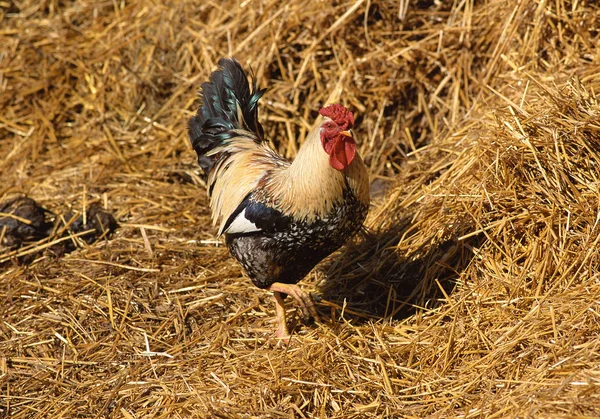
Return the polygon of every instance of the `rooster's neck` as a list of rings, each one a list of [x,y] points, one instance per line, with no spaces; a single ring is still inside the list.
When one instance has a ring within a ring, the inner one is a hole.
[[[351,188],[353,193],[362,201],[368,203],[368,174],[358,154],[355,159],[346,169],[339,171],[332,167],[329,162],[329,156],[322,147],[318,127],[310,132],[305,142],[300,149],[296,158],[291,165],[274,173],[269,186],[274,198],[274,202],[280,211],[291,216],[296,219],[310,221],[318,217],[325,218],[332,211],[333,207],[343,201],[346,189]]]

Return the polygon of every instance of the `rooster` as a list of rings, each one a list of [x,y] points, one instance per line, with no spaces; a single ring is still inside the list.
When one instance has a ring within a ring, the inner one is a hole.
[[[246,74],[236,59],[220,59],[219,67],[201,87],[202,105],[189,122],[188,133],[206,181],[214,225],[218,225],[218,236],[224,235],[230,252],[256,286],[273,292],[278,326],[275,335],[280,338],[288,337],[284,299],[288,294],[296,301],[305,318],[318,317],[312,299],[300,289],[297,283],[310,272],[315,265],[340,247],[360,229],[367,215],[370,198],[367,169],[357,151],[352,129],[354,122],[353,114],[341,104],[328,105],[319,111],[322,117],[308,135],[294,161],[290,162],[273,151],[264,139],[264,131],[258,120],[258,102],[265,92],[253,83],[252,90]]]

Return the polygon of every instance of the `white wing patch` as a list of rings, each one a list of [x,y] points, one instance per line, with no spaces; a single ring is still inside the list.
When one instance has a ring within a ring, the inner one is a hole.
[[[253,223],[247,219],[245,215],[246,209],[245,209],[241,212],[240,212],[229,226],[223,233],[231,234],[238,233],[247,233],[260,231],[262,230]]]

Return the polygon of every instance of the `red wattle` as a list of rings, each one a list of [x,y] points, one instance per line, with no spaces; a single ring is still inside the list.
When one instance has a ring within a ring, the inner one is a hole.
[[[330,165],[334,168],[338,170],[342,170],[350,165],[355,156],[356,152],[356,145],[351,137],[341,136],[335,140],[331,151],[330,158]]]

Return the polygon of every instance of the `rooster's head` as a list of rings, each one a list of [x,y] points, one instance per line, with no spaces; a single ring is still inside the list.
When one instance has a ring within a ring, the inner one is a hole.
[[[349,166],[356,154],[356,146],[352,132],[349,130],[353,127],[354,121],[353,113],[340,104],[332,104],[323,108],[318,112],[325,118],[321,125],[320,135],[322,144],[325,151],[330,157],[329,162],[332,167],[338,170],[342,170]]]

